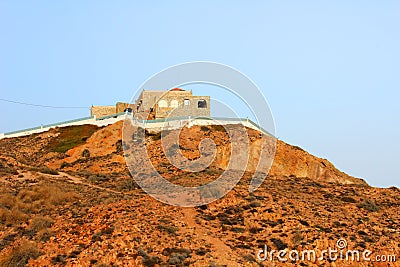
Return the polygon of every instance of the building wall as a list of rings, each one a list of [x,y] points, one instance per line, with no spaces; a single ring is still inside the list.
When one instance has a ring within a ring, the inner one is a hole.
[[[125,111],[127,108],[131,108],[134,111],[136,111],[135,106],[135,104],[124,103],[122,102],[117,102],[116,107],[116,113],[120,113]]]
[[[104,116],[111,115],[117,113],[116,110],[116,106],[92,106],[91,109],[91,116],[96,116],[96,118],[98,118]]]
[[[175,98],[173,94],[168,94],[167,98],[168,107],[160,107],[160,101],[165,99],[164,97],[160,99],[157,106],[156,113],[156,118],[177,117],[184,117],[188,116],[195,117],[210,117],[210,96],[201,96],[183,95]],[[206,101],[206,108],[198,108],[198,101]],[[171,107],[171,103],[174,99],[178,100],[179,106],[177,107]],[[184,100],[186,99],[190,101],[190,105],[184,105]]]
[[[148,119],[172,117],[192,116],[193,117],[210,117],[210,96],[193,96],[191,91],[181,90],[165,91],[143,90],[135,104],[119,102],[114,106],[92,106],[91,111],[91,116],[96,116],[97,118],[114,114],[124,112],[126,108],[130,107],[139,119]],[[198,101],[206,101],[206,108],[198,108]],[[189,105],[185,105],[185,100],[187,100],[191,103]],[[144,118],[145,114],[147,118]]]
[[[169,91],[162,95],[162,96],[158,101],[156,106],[156,110],[155,117],[158,118],[164,118],[173,115],[170,115],[173,110],[177,109],[176,106],[171,105],[173,101],[178,102],[178,107],[180,107],[179,109],[183,108],[183,104],[185,99],[191,99],[192,95],[192,91]],[[173,116],[178,116],[177,110]]]
[[[149,112],[152,107],[153,109],[155,105],[158,100],[166,91],[147,90],[143,90],[136,102],[136,106],[140,106],[139,107],[138,111],[135,106],[134,112],[135,111],[142,112]]]

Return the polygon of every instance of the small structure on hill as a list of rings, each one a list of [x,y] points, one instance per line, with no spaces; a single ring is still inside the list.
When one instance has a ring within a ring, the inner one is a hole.
[[[100,117],[112,115],[114,114],[128,111],[138,118],[145,119],[155,119],[171,117],[185,117],[189,116],[196,117],[210,117],[210,96],[193,96],[192,91],[188,91],[180,88],[175,88],[168,91],[156,90],[143,90],[134,104],[118,102],[115,106],[91,106],[91,116]]]

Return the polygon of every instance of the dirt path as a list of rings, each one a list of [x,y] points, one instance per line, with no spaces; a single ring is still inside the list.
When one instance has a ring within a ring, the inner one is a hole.
[[[116,191],[111,189],[95,185],[86,182],[82,180],[82,178],[74,176],[68,174],[63,172],[59,172],[59,176],[47,175],[47,177],[56,178],[54,177],[61,178],[67,178],[67,180],[65,180],[74,184],[78,184],[83,185],[94,188],[98,189],[112,193],[117,194],[125,194],[122,192]]]
[[[211,244],[213,248],[211,253],[213,257],[212,261],[217,264],[231,266],[243,266],[238,263],[239,262],[239,258],[234,251],[220,239],[211,235],[209,230],[200,224],[197,223],[195,219],[197,213],[195,208],[182,208],[183,217],[185,222],[187,226],[185,230],[192,233],[197,236],[200,240],[204,240],[204,244],[205,243]],[[210,264],[207,262],[199,262],[194,265],[197,266],[205,266],[202,264]]]

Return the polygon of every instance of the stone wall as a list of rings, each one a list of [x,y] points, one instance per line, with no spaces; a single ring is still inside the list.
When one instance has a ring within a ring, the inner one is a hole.
[[[133,104],[119,102],[114,106],[92,106],[91,111],[91,116],[96,116],[97,118],[114,114],[124,112],[126,108],[131,108],[138,118],[145,119],[188,116],[197,117],[210,117],[210,96],[193,96],[192,91],[188,91],[176,88],[175,90],[165,91],[147,90],[143,90],[136,102]],[[198,102],[202,100],[205,105],[204,107],[199,107]]]
[[[156,118],[177,117],[191,116],[192,117],[210,117],[210,96],[196,96],[188,95],[176,96],[176,98],[173,94],[169,94],[165,97],[163,96],[158,103],[156,110]],[[167,99],[168,106],[166,107],[160,105],[160,101],[166,99]],[[178,107],[174,106],[170,106],[173,100],[178,100]],[[199,100],[205,103],[205,107],[198,107]]]
[[[100,118],[99,117],[111,115],[117,113],[116,110],[116,106],[92,106],[91,109],[91,116],[96,116],[96,118]]]
[[[134,111],[136,111],[136,107],[135,104],[124,103],[122,102],[117,102],[116,107],[116,113],[126,112],[124,111],[128,108],[130,108]]]
[[[153,109],[155,105],[158,100],[162,95],[166,93],[166,91],[162,91],[150,90],[152,91],[147,90],[143,90],[136,102],[136,106],[140,106],[139,107],[138,111],[135,106],[134,112],[135,111],[142,112],[149,112],[152,107]]]

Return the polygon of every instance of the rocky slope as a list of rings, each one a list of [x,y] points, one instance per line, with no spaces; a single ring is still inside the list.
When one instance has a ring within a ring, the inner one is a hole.
[[[240,182],[228,195],[210,204],[196,208],[180,208],[160,203],[143,192],[130,176],[125,163],[121,139],[122,122],[107,127],[77,126],[52,130],[48,132],[19,138],[0,140],[0,266],[90,266],[332,266],[396,266],[397,262],[350,262],[342,260],[333,261],[327,258],[314,261],[293,261],[281,262],[277,259],[263,261],[257,258],[258,251],[266,246],[271,250],[293,250],[302,251],[314,248],[318,253],[327,248],[335,249],[340,238],[347,240],[347,249],[372,250],[374,255],[400,256],[400,191],[396,188],[381,189],[368,186],[364,181],[341,172],[326,160],[316,157],[297,147],[278,141],[275,158],[271,170],[259,189],[252,194],[247,191],[254,167],[251,162],[257,160],[260,133],[248,130],[253,155]],[[187,173],[170,166],[160,149],[159,135],[146,136],[150,158],[159,172],[175,183],[192,184],[203,183],[218,177],[226,166],[231,152],[226,133],[217,127],[183,129],[180,139],[182,154],[191,160],[201,156],[197,146],[205,136],[215,142],[217,149],[216,158],[207,170],[197,173]]]

